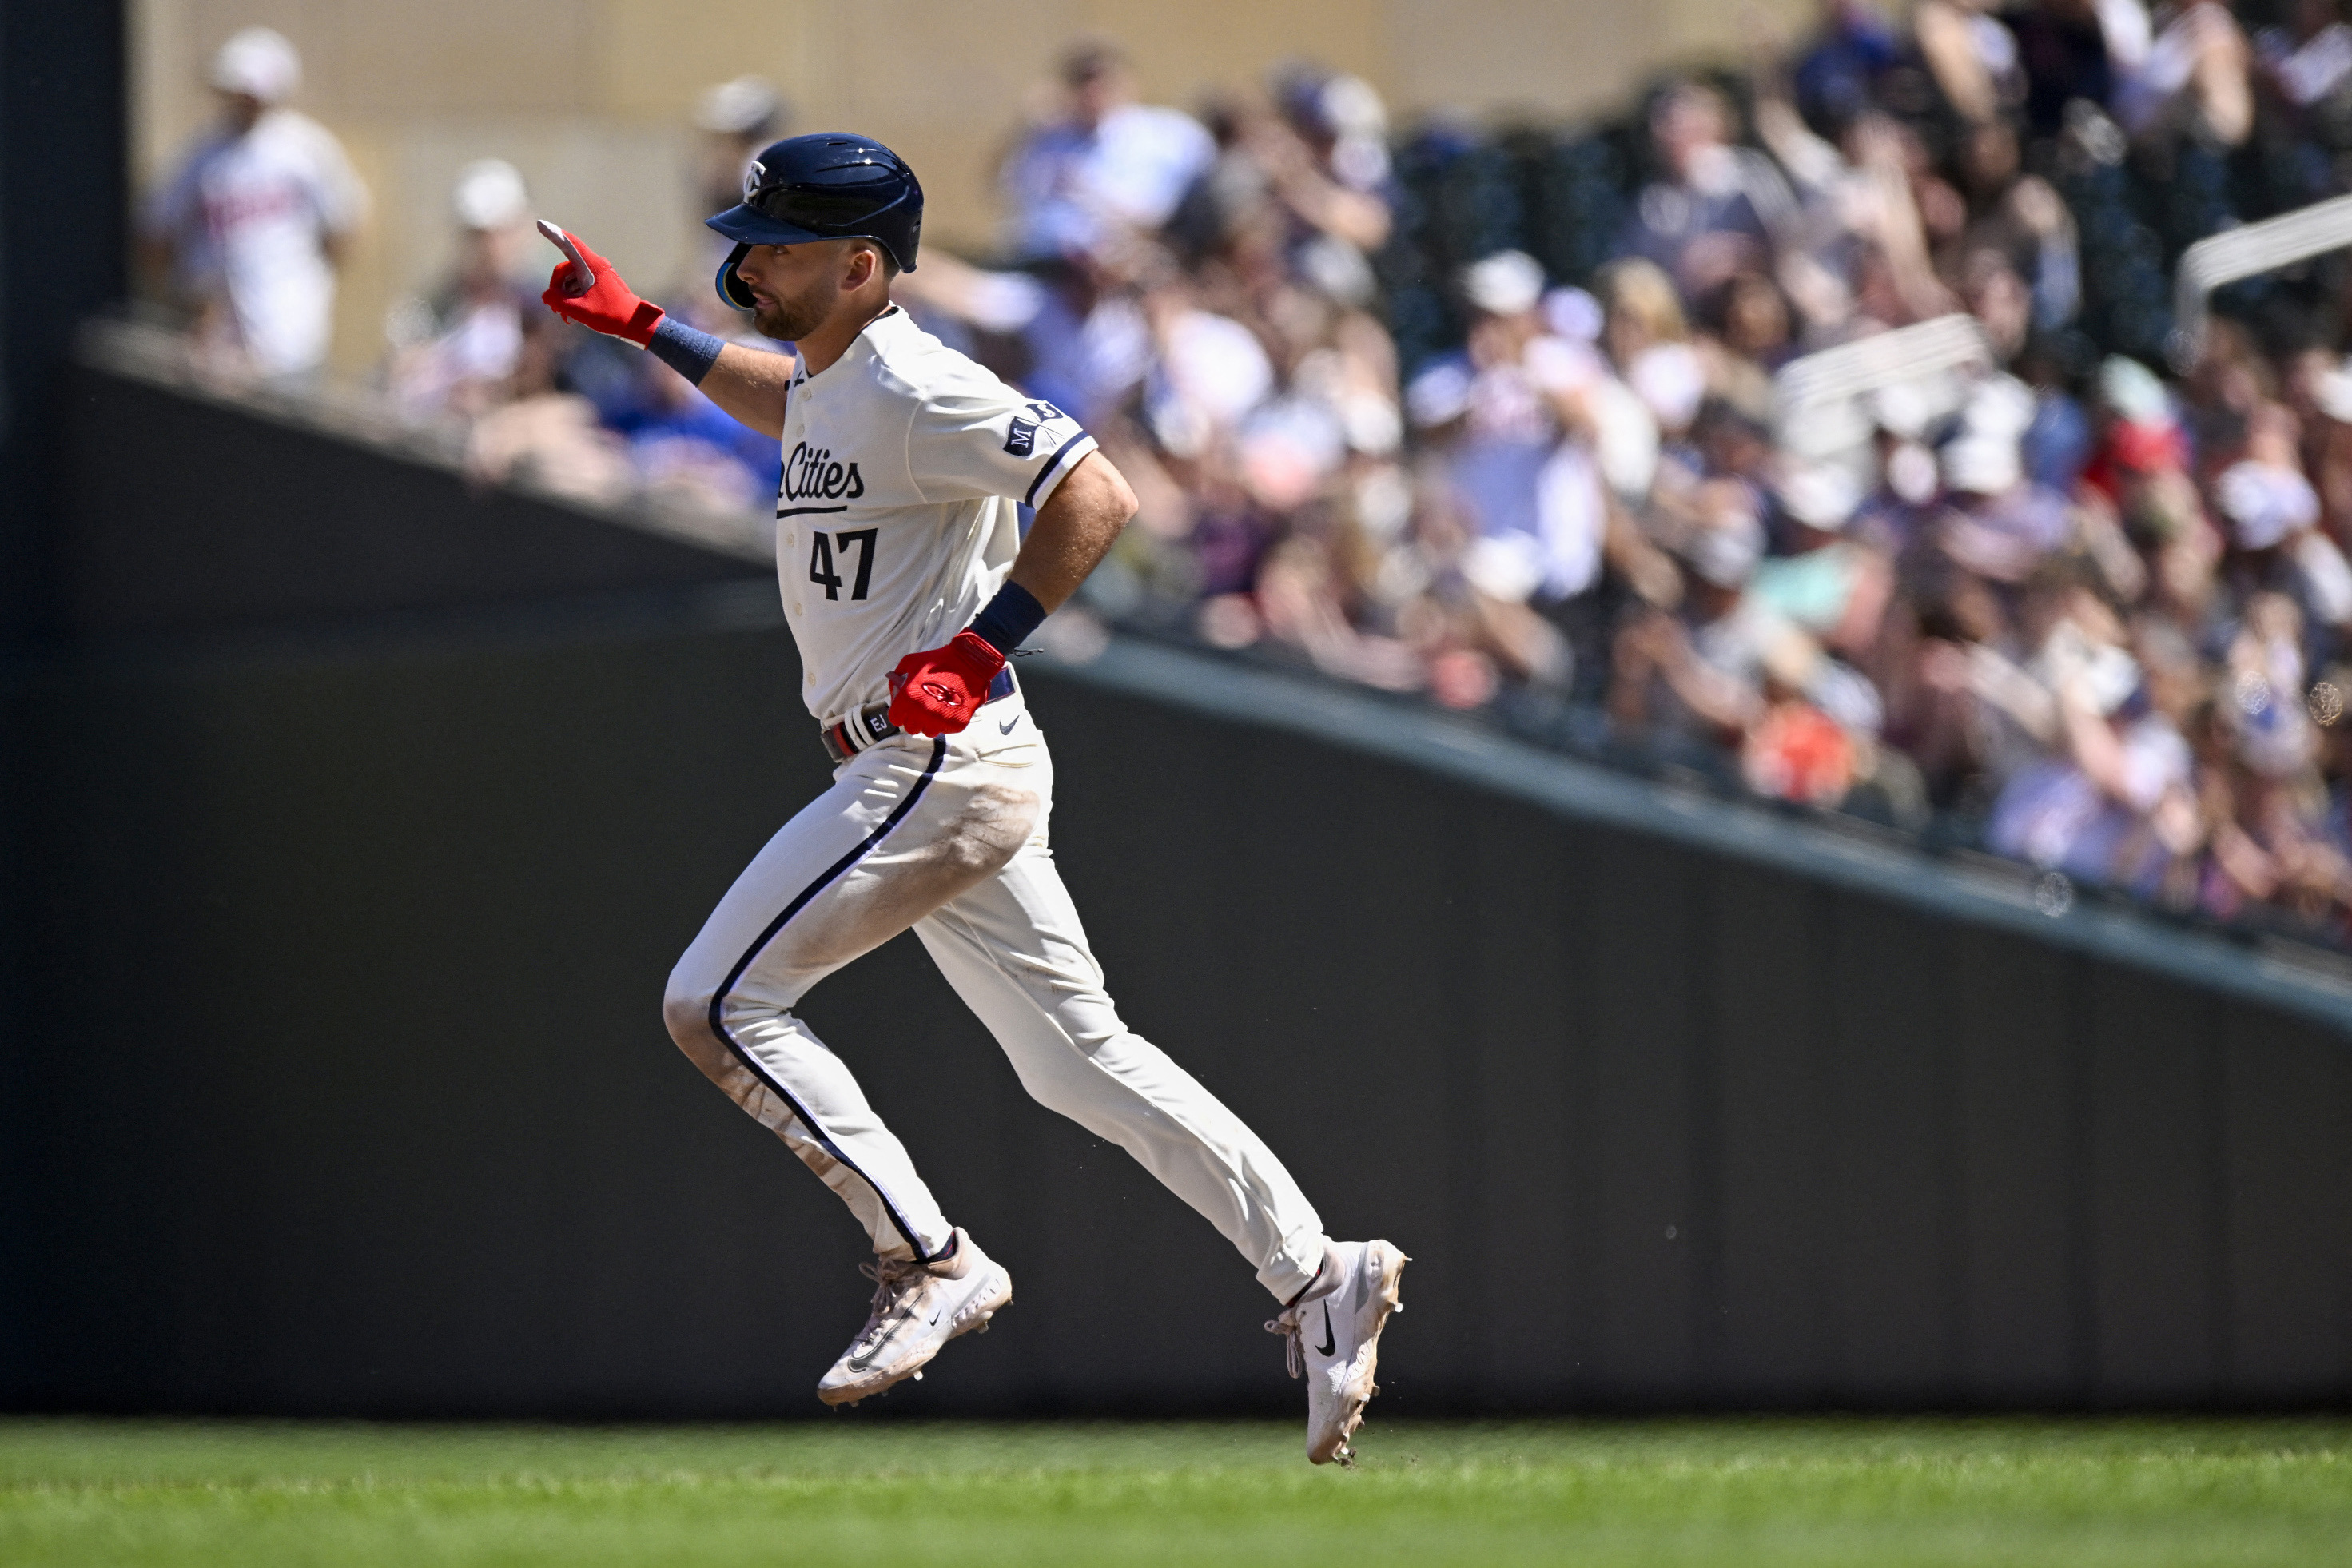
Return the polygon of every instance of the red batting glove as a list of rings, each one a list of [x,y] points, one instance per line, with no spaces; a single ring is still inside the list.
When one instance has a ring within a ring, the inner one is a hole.
[[[574,235],[572,238],[593,272],[592,286],[577,295],[566,291],[572,268],[568,258],[559,263],[551,274],[549,288],[541,294],[542,301],[560,317],[604,334],[621,337],[645,347],[666,313],[661,308],[638,298],[610,264]]]
[[[903,731],[926,737],[953,734],[965,729],[984,701],[990,684],[1005,665],[1005,656],[980,636],[967,628],[942,647],[909,655],[900,660],[889,678],[892,698],[887,715],[889,721]]]

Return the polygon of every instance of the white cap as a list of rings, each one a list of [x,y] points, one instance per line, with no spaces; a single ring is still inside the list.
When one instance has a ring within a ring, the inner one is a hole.
[[[2300,472],[2271,464],[2242,461],[2226,469],[2214,483],[2215,503],[2231,523],[2233,539],[2242,549],[2263,550],[2277,545],[2288,536],[2312,527],[2318,518],[2319,505],[2315,490]]]
[[[1457,359],[1442,360],[1415,376],[1406,389],[1406,410],[1414,426],[1426,429],[1450,423],[1469,411],[1472,376],[1467,365]]]
[[[1493,315],[1516,315],[1535,308],[1544,293],[1544,276],[1541,265],[1527,253],[1514,249],[1495,253],[1464,268],[1461,279],[1465,295],[1473,307]]]
[[[1540,544],[1528,534],[1516,533],[1483,537],[1474,542],[1465,552],[1461,564],[1464,578],[1483,595],[1504,603],[1523,604],[1542,582],[1544,574]]]
[[[2013,439],[2022,435],[2032,424],[2036,413],[2036,400],[2031,389],[2014,377],[1998,374],[1980,383],[1969,391],[1961,416],[1961,425],[1968,435]]]
[[[213,61],[209,83],[219,90],[248,96],[268,106],[283,102],[300,83],[301,68],[299,54],[284,35],[265,26],[250,26],[236,32],[221,46]]]
[[[1841,468],[1825,464],[1805,464],[1788,472],[1780,489],[1781,503],[1789,515],[1806,526],[1826,531],[1837,531],[1852,520],[1861,502],[1860,489],[1849,472]]]
[[[1626,381],[1654,414],[1662,428],[1677,433],[1688,427],[1696,417],[1707,391],[1706,367],[1696,350],[1685,342],[1655,343],[1637,355],[1626,372]]]
[[[2157,375],[2138,362],[2121,356],[2111,356],[2101,364],[2097,378],[2101,398],[2117,416],[2132,423],[2149,423],[2168,416],[2170,409],[2169,398]]]
[[[1887,455],[1884,474],[1888,487],[1901,500],[1915,506],[1924,505],[1934,498],[1938,485],[1938,468],[1934,453],[1917,441],[1904,441]]]
[[[1876,425],[1904,441],[1917,440],[1941,412],[1930,392],[1916,380],[1906,380],[1881,386],[1869,395]]]
[[[452,211],[459,224],[469,230],[485,231],[503,229],[520,222],[530,210],[523,176],[512,164],[494,157],[471,162],[461,169],[452,190]]]
[[[1751,578],[1761,557],[1763,542],[1760,528],[1752,518],[1736,518],[1722,523],[1698,528],[1685,542],[1679,553],[1699,578],[1726,590],[1743,586]]]
[[[2022,463],[2014,438],[1969,434],[1957,438],[1944,447],[1940,461],[1946,487],[1954,491],[1980,495],[2000,495],[2012,489],[2022,479]]]
[[[1325,83],[1319,94],[1319,110],[1339,136],[1377,138],[1386,135],[1389,117],[1377,89],[1360,77],[1339,73]]]
[[[746,135],[759,132],[772,124],[782,112],[782,101],[775,87],[761,75],[745,75],[706,89],[698,100],[693,120],[698,129],[716,134]]]

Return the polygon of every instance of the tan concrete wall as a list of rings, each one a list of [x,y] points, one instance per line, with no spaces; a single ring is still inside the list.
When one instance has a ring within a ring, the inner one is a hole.
[[[586,233],[635,279],[683,280],[695,258],[696,219],[686,179],[696,142],[685,116],[700,88],[745,70],[769,75],[795,102],[798,128],[852,127],[888,141],[921,172],[931,204],[928,235],[950,246],[984,244],[996,220],[989,170],[1062,46],[1081,32],[1110,36],[1129,47],[1154,100],[1189,105],[1209,88],[1255,82],[1278,60],[1307,57],[1367,76],[1403,118],[1441,109],[1479,116],[1569,116],[1618,100],[1659,63],[1736,50],[1735,0],[1196,0],[1179,5],[1129,0],[1026,0],[1016,7],[945,0],[870,0],[861,7],[748,0],[134,0],[134,140],[142,179],[162,169],[211,110],[202,74],[212,49],[236,26],[261,22],[284,31],[303,52],[308,79],[297,103],[341,134],[376,199],[376,217],[345,272],[335,361],[347,371],[374,362],[389,302],[429,284],[449,251],[446,193],[457,166],[474,156],[506,156],[525,172],[540,210]],[[1795,19],[1807,0],[1772,0],[1765,8]]]

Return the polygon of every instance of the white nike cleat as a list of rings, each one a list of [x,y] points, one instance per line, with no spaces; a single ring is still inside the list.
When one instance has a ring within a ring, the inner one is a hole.
[[[1402,1310],[1398,1284],[1408,1258],[1391,1243],[1378,1239],[1367,1243],[1331,1243],[1324,1268],[1338,1271],[1338,1283],[1326,1293],[1297,1303],[1265,1324],[1267,1331],[1286,1336],[1287,1364],[1292,1377],[1306,1376],[1309,1397],[1307,1450],[1310,1462],[1352,1464],[1355,1455],[1348,1440],[1361,1424],[1366,1405],[1374,1394],[1379,1338],[1390,1314]]]
[[[877,1284],[868,1321],[818,1384],[818,1398],[829,1405],[854,1404],[909,1377],[920,1379],[922,1370],[950,1340],[973,1330],[984,1331],[993,1314],[1012,1303],[1012,1289],[1008,1271],[991,1258],[959,1226],[952,1256],[947,1262],[927,1265],[909,1259],[880,1259],[859,1268]]]

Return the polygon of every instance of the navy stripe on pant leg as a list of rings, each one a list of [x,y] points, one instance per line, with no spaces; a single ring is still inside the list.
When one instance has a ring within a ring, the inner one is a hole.
[[[932,1258],[885,1189],[848,1157],[816,1119],[732,1037],[723,1022],[724,1006],[733,987],[760,953],[800,910],[865,856],[913,809],[943,762],[948,744],[944,737],[935,740],[931,759],[907,795],[875,830],[794,897],[737,962],[712,999],[708,1018],[716,1037],[786,1105],[830,1157],[866,1182],[882,1201],[895,1226],[908,1241],[919,1260],[927,1262]]]

